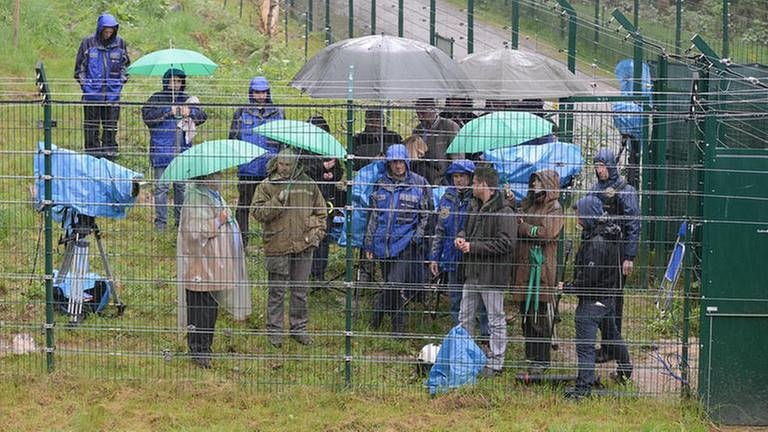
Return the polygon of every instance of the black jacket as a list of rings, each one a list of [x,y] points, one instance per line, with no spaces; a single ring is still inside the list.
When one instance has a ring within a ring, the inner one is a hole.
[[[459,273],[463,280],[473,280],[483,289],[506,289],[511,282],[512,266],[516,242],[517,222],[514,212],[500,192],[496,192],[484,205],[476,198],[472,202],[465,230],[459,233],[458,237],[464,237],[470,244],[470,251],[464,254],[460,268]]]
[[[381,132],[363,131],[357,134],[353,138],[353,151],[355,158],[353,161],[353,167],[355,171],[359,170],[373,161],[372,159],[384,155],[391,144],[403,144],[403,138],[397,133],[389,130],[385,126]]]
[[[596,301],[609,301],[621,292],[621,269],[622,259],[620,249],[621,231],[618,225],[609,221],[602,221],[590,232],[584,234],[576,257],[573,284],[567,288],[567,292],[575,294],[582,299]]]

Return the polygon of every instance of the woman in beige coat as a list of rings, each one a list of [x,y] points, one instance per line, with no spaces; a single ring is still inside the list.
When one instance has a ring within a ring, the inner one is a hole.
[[[177,254],[179,325],[188,328],[187,339],[192,362],[203,368],[211,368],[211,349],[219,304],[228,308],[236,320],[241,320],[250,315],[251,304],[241,236],[236,222],[218,190],[218,174],[195,178],[196,183],[187,186],[177,240]]]

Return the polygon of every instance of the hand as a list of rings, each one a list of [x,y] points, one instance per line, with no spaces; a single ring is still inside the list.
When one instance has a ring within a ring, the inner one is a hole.
[[[457,249],[461,249],[462,248],[464,243],[466,243],[466,241],[464,238],[460,237],[459,237],[454,240],[454,245]]]
[[[439,270],[438,263],[433,261],[434,262],[430,262],[429,267],[431,272],[433,276],[437,276],[439,272]]]
[[[367,251],[366,254],[366,259],[369,260],[373,260],[374,257],[373,252]]]
[[[631,260],[624,260],[623,263],[622,268],[622,272],[624,276],[630,276],[633,271],[633,261]]]
[[[557,286],[557,290],[562,291],[564,288],[564,282],[560,281],[562,282],[558,282]]]
[[[279,193],[279,194],[277,198],[279,202],[284,203],[285,203],[288,197],[289,193],[289,192],[286,188]]]
[[[347,184],[346,180],[340,180],[340,181],[336,183],[336,188],[341,191],[346,191],[347,187]]]
[[[171,108],[170,112],[172,116],[177,116],[179,113],[179,106],[171,106]]]
[[[191,110],[189,106],[181,106],[180,109],[181,115],[184,117],[189,117],[191,112]]]
[[[461,238],[457,238],[455,242],[455,245],[457,249],[463,253],[469,253],[470,251],[470,243],[465,240],[465,239]]]
[[[218,220],[220,224],[224,224],[227,223],[230,217],[230,213],[228,209],[222,209],[218,216]]]
[[[323,174],[323,180],[329,181],[333,179],[333,173],[331,172],[327,172]]]

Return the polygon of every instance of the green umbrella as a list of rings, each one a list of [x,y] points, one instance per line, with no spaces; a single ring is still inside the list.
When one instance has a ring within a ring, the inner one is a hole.
[[[182,181],[196,177],[207,175],[246,163],[266,153],[264,149],[250,143],[238,140],[214,140],[204,142],[188,149],[174,158],[161,177],[159,181]]]
[[[147,76],[161,76],[169,69],[173,68],[183,70],[187,76],[208,76],[214,73],[218,65],[205,56],[197,52],[183,49],[166,49],[150,53],[140,58],[127,69],[128,74]]]
[[[254,132],[285,144],[291,146],[306,150],[320,155],[339,158],[346,157],[346,151],[336,138],[322,129],[310,123],[292,120],[275,120],[264,124],[254,128]]]
[[[514,146],[552,133],[552,123],[545,119],[527,112],[511,111],[502,111],[489,114],[468,122],[458,133],[447,150],[447,153],[476,153],[501,148]]]

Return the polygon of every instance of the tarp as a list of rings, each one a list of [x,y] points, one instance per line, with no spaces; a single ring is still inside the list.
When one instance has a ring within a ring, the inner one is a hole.
[[[447,334],[437,354],[435,363],[431,369],[425,385],[431,395],[468,384],[475,383],[480,372],[487,363],[487,357],[465,329],[461,325],[457,325]]]
[[[488,151],[483,154],[484,159],[493,163],[495,168],[499,174],[501,184],[509,186],[518,201],[523,199],[527,193],[528,185],[531,174],[544,170],[552,170],[558,173],[560,177],[560,186],[564,187],[570,183],[573,177],[581,172],[583,161],[580,148],[573,144],[561,142],[554,142],[540,145],[521,145]]]
[[[642,134],[642,115],[632,114],[642,112],[642,107],[634,102],[618,102],[613,104],[613,111],[618,114],[614,114],[613,119],[614,125],[622,135],[629,135],[639,139]],[[615,70],[616,77],[619,82],[620,91],[622,96],[631,96],[635,94],[633,89],[634,83],[634,61],[631,59],[626,59],[617,63]],[[649,65],[643,62],[642,67],[640,96],[652,96],[652,85]]]
[[[94,217],[125,218],[127,209],[133,205],[135,198],[132,194],[134,180],[142,179],[143,175],[105,159],[98,158],[57,147],[52,145],[52,181],[53,219],[61,223],[66,209],[73,210],[77,213]],[[38,207],[44,198],[44,144],[40,142],[34,158],[34,173],[36,180]]]
[[[367,224],[370,205],[370,196],[373,190],[375,184],[385,172],[385,161],[376,161],[365,166],[358,171],[353,178],[352,195],[352,234],[351,245],[354,247],[362,247],[365,231]],[[342,228],[342,231],[338,241],[339,245],[346,246],[347,242],[347,227],[345,222]]]

